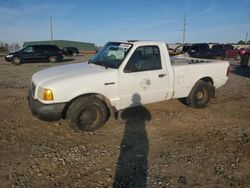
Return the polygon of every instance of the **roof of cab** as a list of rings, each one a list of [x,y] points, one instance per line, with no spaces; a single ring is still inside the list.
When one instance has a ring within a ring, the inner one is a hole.
[[[157,41],[143,40],[122,40],[120,41],[112,41],[115,42],[128,43],[132,44],[136,44],[141,45],[139,44],[146,45],[155,45],[164,43],[165,44],[164,42]]]

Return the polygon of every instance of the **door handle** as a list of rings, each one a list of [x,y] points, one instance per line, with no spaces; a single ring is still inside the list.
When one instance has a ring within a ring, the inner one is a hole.
[[[166,74],[159,74],[158,77],[160,78],[166,76]]]

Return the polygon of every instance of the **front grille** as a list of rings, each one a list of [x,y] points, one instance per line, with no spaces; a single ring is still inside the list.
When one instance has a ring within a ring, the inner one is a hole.
[[[35,85],[32,81],[31,90],[32,97],[34,97],[36,88],[36,87]]]

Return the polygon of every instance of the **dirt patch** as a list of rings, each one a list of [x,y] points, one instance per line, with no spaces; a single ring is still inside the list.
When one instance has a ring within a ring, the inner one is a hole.
[[[249,126],[250,116],[250,87],[249,72],[238,68],[236,62],[231,62],[235,71],[231,75],[227,84],[218,90],[215,98],[206,109],[193,109],[182,104],[178,100],[174,100],[148,105],[143,108],[127,110],[129,115],[119,120],[110,119],[104,127],[93,133],[75,133],[68,126],[64,120],[57,122],[43,122],[32,116],[27,104],[26,97],[33,73],[44,68],[81,61],[85,57],[80,57],[56,64],[45,63],[23,64],[17,67],[5,62],[1,56],[0,63],[0,187],[114,187],[138,186],[157,187],[248,187],[250,176],[250,130]]]

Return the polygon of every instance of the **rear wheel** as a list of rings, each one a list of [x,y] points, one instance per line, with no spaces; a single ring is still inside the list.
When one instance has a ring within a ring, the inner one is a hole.
[[[49,62],[52,63],[56,62],[56,57],[51,56],[50,58],[49,56]]]
[[[12,59],[12,63],[15,65],[20,65],[22,62],[20,58],[19,57],[15,57]]]
[[[70,106],[67,112],[66,119],[67,119],[69,123],[71,128],[75,130],[86,131],[93,131],[99,128],[104,125],[107,119],[107,109],[105,104],[99,99],[93,96],[85,96],[87,97],[82,97],[74,101]]]
[[[194,86],[191,91],[188,97],[187,98],[187,104],[192,107],[197,108],[202,108],[206,107],[209,102],[212,95],[212,87],[207,83],[201,80],[199,80]]]

